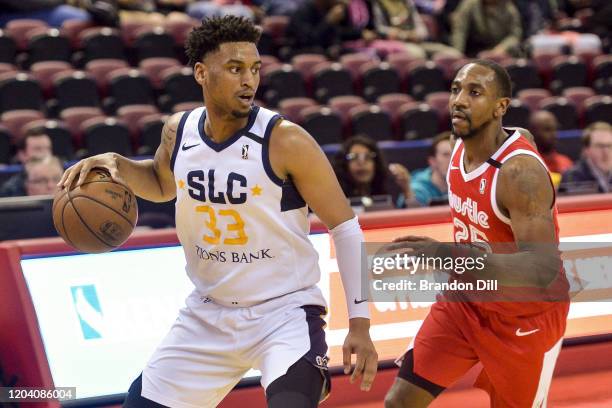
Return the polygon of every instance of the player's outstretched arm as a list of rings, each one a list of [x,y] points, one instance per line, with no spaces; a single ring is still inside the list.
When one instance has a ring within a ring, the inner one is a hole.
[[[361,296],[360,258],[361,244],[363,236],[356,218],[338,182],[330,163],[314,139],[302,128],[288,121],[282,121],[274,128],[270,145],[270,153],[273,170],[282,179],[291,178],[296,187],[306,202],[329,229],[335,244],[338,264],[344,288],[349,314],[349,331],[343,347],[343,360],[345,373],[350,373],[351,357],[353,353],[357,355],[356,363],[351,378],[351,382],[362,375],[361,390],[369,390],[376,374],[377,366],[377,354],[369,335],[369,319],[368,302]]]
[[[71,187],[76,179],[75,186],[80,185],[85,179],[90,170],[94,168],[103,168],[109,171],[111,176],[115,181],[125,184],[137,195],[150,201],[159,202],[169,201],[176,196],[176,187],[170,164],[178,126],[182,113],[172,114],[163,127],[160,144],[153,159],[139,161],[131,160],[116,153],[110,152],[90,157],[82,160],[66,170],[58,185],[64,188]]]

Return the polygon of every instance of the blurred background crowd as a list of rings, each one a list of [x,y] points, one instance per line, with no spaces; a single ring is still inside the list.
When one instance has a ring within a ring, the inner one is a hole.
[[[150,157],[158,146],[162,125],[168,114],[202,105],[202,95],[183,53],[184,38],[203,18],[231,14],[249,17],[263,28],[259,47],[263,63],[256,104],[278,111],[310,132],[328,155],[344,191],[357,209],[420,207],[446,203],[447,187],[445,177],[450,158],[449,83],[455,72],[471,58],[487,58],[501,63],[509,72],[513,82],[513,99],[503,124],[529,128],[561,194],[612,192],[612,65],[611,48],[612,0],[209,0],[0,0],[0,197],[52,194],[65,166],[83,157],[112,150],[131,157]],[[153,226],[173,225],[171,206],[165,218],[142,219]]]

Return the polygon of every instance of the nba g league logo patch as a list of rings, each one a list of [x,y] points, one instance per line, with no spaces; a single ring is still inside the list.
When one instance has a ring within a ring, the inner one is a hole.
[[[480,180],[480,185],[479,190],[480,194],[484,194],[486,186],[486,178],[485,180],[484,178]]]
[[[248,155],[249,145],[247,144],[242,146],[242,159],[248,159]]]

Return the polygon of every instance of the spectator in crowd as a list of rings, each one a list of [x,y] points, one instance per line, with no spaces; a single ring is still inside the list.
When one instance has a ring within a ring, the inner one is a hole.
[[[15,157],[17,163],[24,164],[34,159],[40,159],[52,155],[52,145],[50,137],[43,130],[34,128],[17,141],[17,151]],[[25,189],[24,187],[26,175],[24,170],[14,175],[5,182],[0,188],[0,197],[16,196],[25,195]]]
[[[572,160],[568,157],[556,151],[557,132],[558,124],[556,117],[549,111],[542,110],[532,114],[530,118],[530,129],[533,133],[538,150],[550,172],[556,173],[560,175],[573,166]]]
[[[540,32],[540,31],[555,27],[556,26],[555,22],[558,14],[558,9],[556,1],[552,0],[513,0],[519,12],[521,17],[523,32],[523,38],[527,38]]]
[[[604,193],[612,192],[612,125],[604,122],[596,122],[586,128],[583,132],[582,140],[583,144],[583,150],[581,159],[576,162],[575,166],[563,174],[560,191],[567,192],[577,192],[584,188],[591,186],[598,191]]]
[[[447,199],[448,195],[448,187],[446,181],[446,177],[451,157],[451,132],[447,131],[440,134],[435,137],[432,142],[428,157],[428,167],[424,169],[414,171],[410,181],[410,190],[406,195],[415,199],[420,205],[425,206],[429,205],[433,202],[443,201]]]
[[[475,57],[479,52],[488,51],[494,55],[508,55],[516,56],[520,55],[520,44],[522,36],[522,27],[518,10],[510,0],[464,0],[458,7],[452,17],[451,45],[469,57]]]
[[[42,158],[34,158],[25,163],[25,180],[24,187],[26,195],[30,196],[39,195],[51,195],[55,193],[58,188],[57,184],[60,180],[64,171],[62,163],[58,157],[54,156],[46,156]]]
[[[88,21],[90,17],[87,11],[80,8],[64,4],[68,2],[61,0],[0,0],[0,27],[5,26],[7,22],[17,19],[33,19],[45,21],[49,25],[53,27],[61,27],[62,23],[67,20],[77,20]]]
[[[347,41],[354,41],[362,39],[371,40],[371,38],[365,38],[370,31],[353,25],[349,11],[349,0],[306,0],[291,16],[286,35],[294,49],[304,52],[327,53],[335,57],[339,54],[343,43]]]
[[[460,52],[449,46],[439,43],[426,41],[429,36],[428,30],[412,0],[372,0],[373,4],[374,25],[378,34],[383,38],[400,41],[404,43],[404,49],[416,58],[426,58],[437,52],[443,52],[446,54],[461,56]]]
[[[277,15],[290,16],[307,0],[252,0],[253,5],[259,7],[262,13],[267,16],[275,16]]]
[[[406,168],[399,164],[387,165],[383,156],[375,141],[365,136],[355,136],[346,140],[335,159],[334,168],[340,184],[346,196],[350,198],[355,197],[368,197],[390,195],[395,207],[402,208],[406,206],[406,195],[409,191],[408,185],[409,179],[409,174]]]

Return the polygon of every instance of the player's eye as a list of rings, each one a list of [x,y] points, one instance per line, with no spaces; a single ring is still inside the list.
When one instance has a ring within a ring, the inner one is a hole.
[[[240,72],[240,67],[235,66],[231,66],[233,67],[229,67],[231,68],[229,69],[232,74],[236,74]]]
[[[458,92],[458,88],[456,87],[451,87],[451,93],[453,94],[457,94]]]
[[[254,75],[258,74],[260,70],[260,67],[253,67],[255,68],[251,68],[253,69],[251,70]]]
[[[472,93],[471,94],[475,96],[479,96],[482,94],[478,91],[474,90],[470,92]]]

